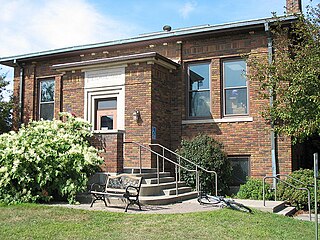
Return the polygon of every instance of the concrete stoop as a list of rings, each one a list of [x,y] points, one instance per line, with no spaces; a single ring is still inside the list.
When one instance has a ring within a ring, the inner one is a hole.
[[[197,197],[197,192],[192,191],[192,188],[187,186],[185,182],[181,181],[177,183],[175,182],[175,178],[171,176],[170,172],[159,172],[159,184],[157,176],[156,169],[142,169],[140,174],[140,169],[124,169],[124,172],[129,173],[133,173],[134,175],[143,177],[140,193],[140,203],[147,205],[162,205],[180,202],[186,200],[193,199]],[[176,194],[176,185],[178,185],[178,194]]]
[[[281,201],[266,201],[265,207],[263,204],[263,201],[259,200],[238,199],[235,199],[235,201],[241,203],[250,208],[256,209],[262,211],[274,213],[281,215],[288,216],[293,216],[296,211],[296,209],[295,207],[287,206],[285,202]]]
[[[171,177],[170,172],[159,172],[159,184],[157,176],[156,169],[142,169],[140,174],[140,169],[125,168],[123,172],[143,177],[141,186],[139,199],[141,204],[148,205],[163,205],[181,202],[186,200],[195,199],[197,196],[197,192],[193,191],[191,187],[187,187],[185,182],[182,181],[178,182],[178,194],[176,194],[176,183],[174,177]],[[92,198],[90,194],[86,193],[81,193],[83,194],[78,194],[77,199],[80,203],[90,203]],[[123,199],[113,198],[108,200],[111,205],[126,205]]]

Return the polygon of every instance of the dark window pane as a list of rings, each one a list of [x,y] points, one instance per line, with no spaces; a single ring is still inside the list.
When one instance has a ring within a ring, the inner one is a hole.
[[[54,80],[46,80],[48,81],[43,81],[40,83],[41,91],[41,102],[49,102],[54,101]]]
[[[190,65],[189,68],[189,76],[190,86],[190,90],[209,89],[209,78],[210,80],[209,73],[209,64],[207,63],[203,63],[205,64]]]
[[[54,115],[54,104],[52,103],[44,103],[40,105],[40,118],[41,118],[45,120],[52,120]]]
[[[232,186],[238,186],[238,185],[246,183],[246,180],[249,175],[249,162],[248,158],[230,158],[232,169]]]
[[[246,86],[246,79],[245,75],[246,71],[246,66],[245,61],[241,60],[237,61],[228,61],[224,62],[224,72],[225,88],[232,87],[237,87]]]
[[[204,117],[211,116],[210,111],[210,91],[204,91],[200,92],[190,92],[189,97],[189,110],[190,116],[199,117]]]
[[[105,109],[113,109],[117,107],[117,100],[115,99],[109,99],[107,100],[99,100],[98,103],[98,110]]]
[[[242,88],[240,89],[227,89],[225,92],[225,113],[228,114],[247,114],[247,88]]]
[[[113,129],[113,116],[101,116],[101,129],[99,130],[108,130]]]

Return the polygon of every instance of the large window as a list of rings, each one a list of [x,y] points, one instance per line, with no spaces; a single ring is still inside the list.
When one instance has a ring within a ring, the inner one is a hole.
[[[225,116],[232,115],[248,115],[248,90],[246,76],[245,77],[246,71],[246,61],[239,59],[234,60],[229,60],[223,61],[223,84],[224,114]]]
[[[249,158],[250,157],[244,156],[245,157],[239,156],[241,157],[229,157],[230,162],[231,160],[232,172],[232,186],[238,186],[242,184],[246,183],[246,180],[250,173]]]
[[[55,83],[53,79],[49,79],[51,80],[42,80],[40,83],[40,92],[39,111],[39,117],[45,120],[52,120],[54,116],[54,93]]]
[[[96,115],[96,119],[95,130],[112,130],[117,128],[117,99],[115,98],[109,98],[105,99],[100,99],[96,100],[96,112],[95,110]]]
[[[199,63],[197,64],[190,64],[188,67],[188,85],[189,85],[188,89],[189,99],[188,103],[189,109],[189,117],[198,117],[202,118],[211,116],[210,109],[210,63]]]

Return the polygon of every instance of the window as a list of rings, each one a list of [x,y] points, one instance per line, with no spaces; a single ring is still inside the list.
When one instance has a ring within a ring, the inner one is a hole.
[[[211,117],[210,108],[210,63],[199,63],[197,64],[190,64],[188,67],[188,94],[189,94],[188,98],[189,116],[192,117]]]
[[[115,98],[109,98],[107,99],[100,99],[96,100],[96,119],[95,130],[112,130],[117,128],[117,99]]]
[[[248,90],[247,83],[245,75],[246,71],[246,64],[244,60],[239,59],[237,60],[227,60],[223,62],[223,84],[224,114],[225,116],[230,115],[248,115]]]
[[[231,160],[232,172],[232,181],[231,185],[234,186],[238,186],[241,184],[247,183],[246,182],[246,180],[249,175],[249,157],[229,157],[230,162]]]
[[[54,93],[55,83],[53,79],[49,79],[51,80],[44,80],[40,82],[40,94],[39,109],[39,113],[40,119],[48,120],[52,120],[54,117]]]

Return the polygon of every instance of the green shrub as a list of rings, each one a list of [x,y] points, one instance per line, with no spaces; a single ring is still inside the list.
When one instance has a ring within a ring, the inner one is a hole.
[[[32,121],[26,126],[22,126],[18,132],[12,132],[0,135],[0,202],[9,203],[49,201],[54,196],[67,198],[69,202],[74,202],[76,193],[85,190],[87,182],[88,176],[92,174],[97,170],[97,166],[102,163],[102,159],[97,155],[98,151],[89,145],[88,138],[91,134],[89,130],[90,124],[81,119],[72,117],[70,114],[65,113],[61,115],[67,118],[65,122],[59,120],[47,121]]]
[[[279,182],[277,186],[277,197],[279,200],[288,201],[294,206],[298,208],[299,209],[304,209],[304,210],[308,209],[308,200],[307,195],[308,197],[307,191],[303,190],[298,190],[285,184],[281,182]],[[290,176],[297,179],[302,182],[310,185],[314,185],[314,175],[313,170],[305,169],[302,169],[295,171],[288,175]],[[280,178],[283,179],[290,184],[295,186],[298,188],[303,188],[307,187],[303,184],[299,183],[290,178]],[[310,186],[307,188],[310,190],[311,196],[311,207],[313,210],[314,206],[314,188]],[[320,190],[318,190],[318,197],[320,193]],[[318,199],[318,205],[320,201]]]
[[[218,188],[219,194],[225,193],[228,189],[231,176],[231,167],[230,162],[227,158],[226,154],[223,152],[223,148],[222,144],[208,136],[201,134],[189,141],[183,139],[181,143],[181,148],[177,150],[177,153],[199,165],[205,169],[210,170],[216,171],[218,176]],[[200,171],[201,190],[211,194],[215,193],[214,192],[214,186],[215,180],[214,175]],[[182,179],[187,182],[188,185],[195,188],[196,184],[195,178],[195,174],[186,171],[182,171]],[[195,169],[194,165],[183,161],[184,165],[189,169]]]
[[[237,193],[236,197],[242,199],[244,199],[263,200],[263,181],[262,179],[248,178],[246,183],[240,186],[239,192]],[[274,200],[274,195],[271,189],[271,187],[267,182],[265,185],[265,199],[268,200]]]

